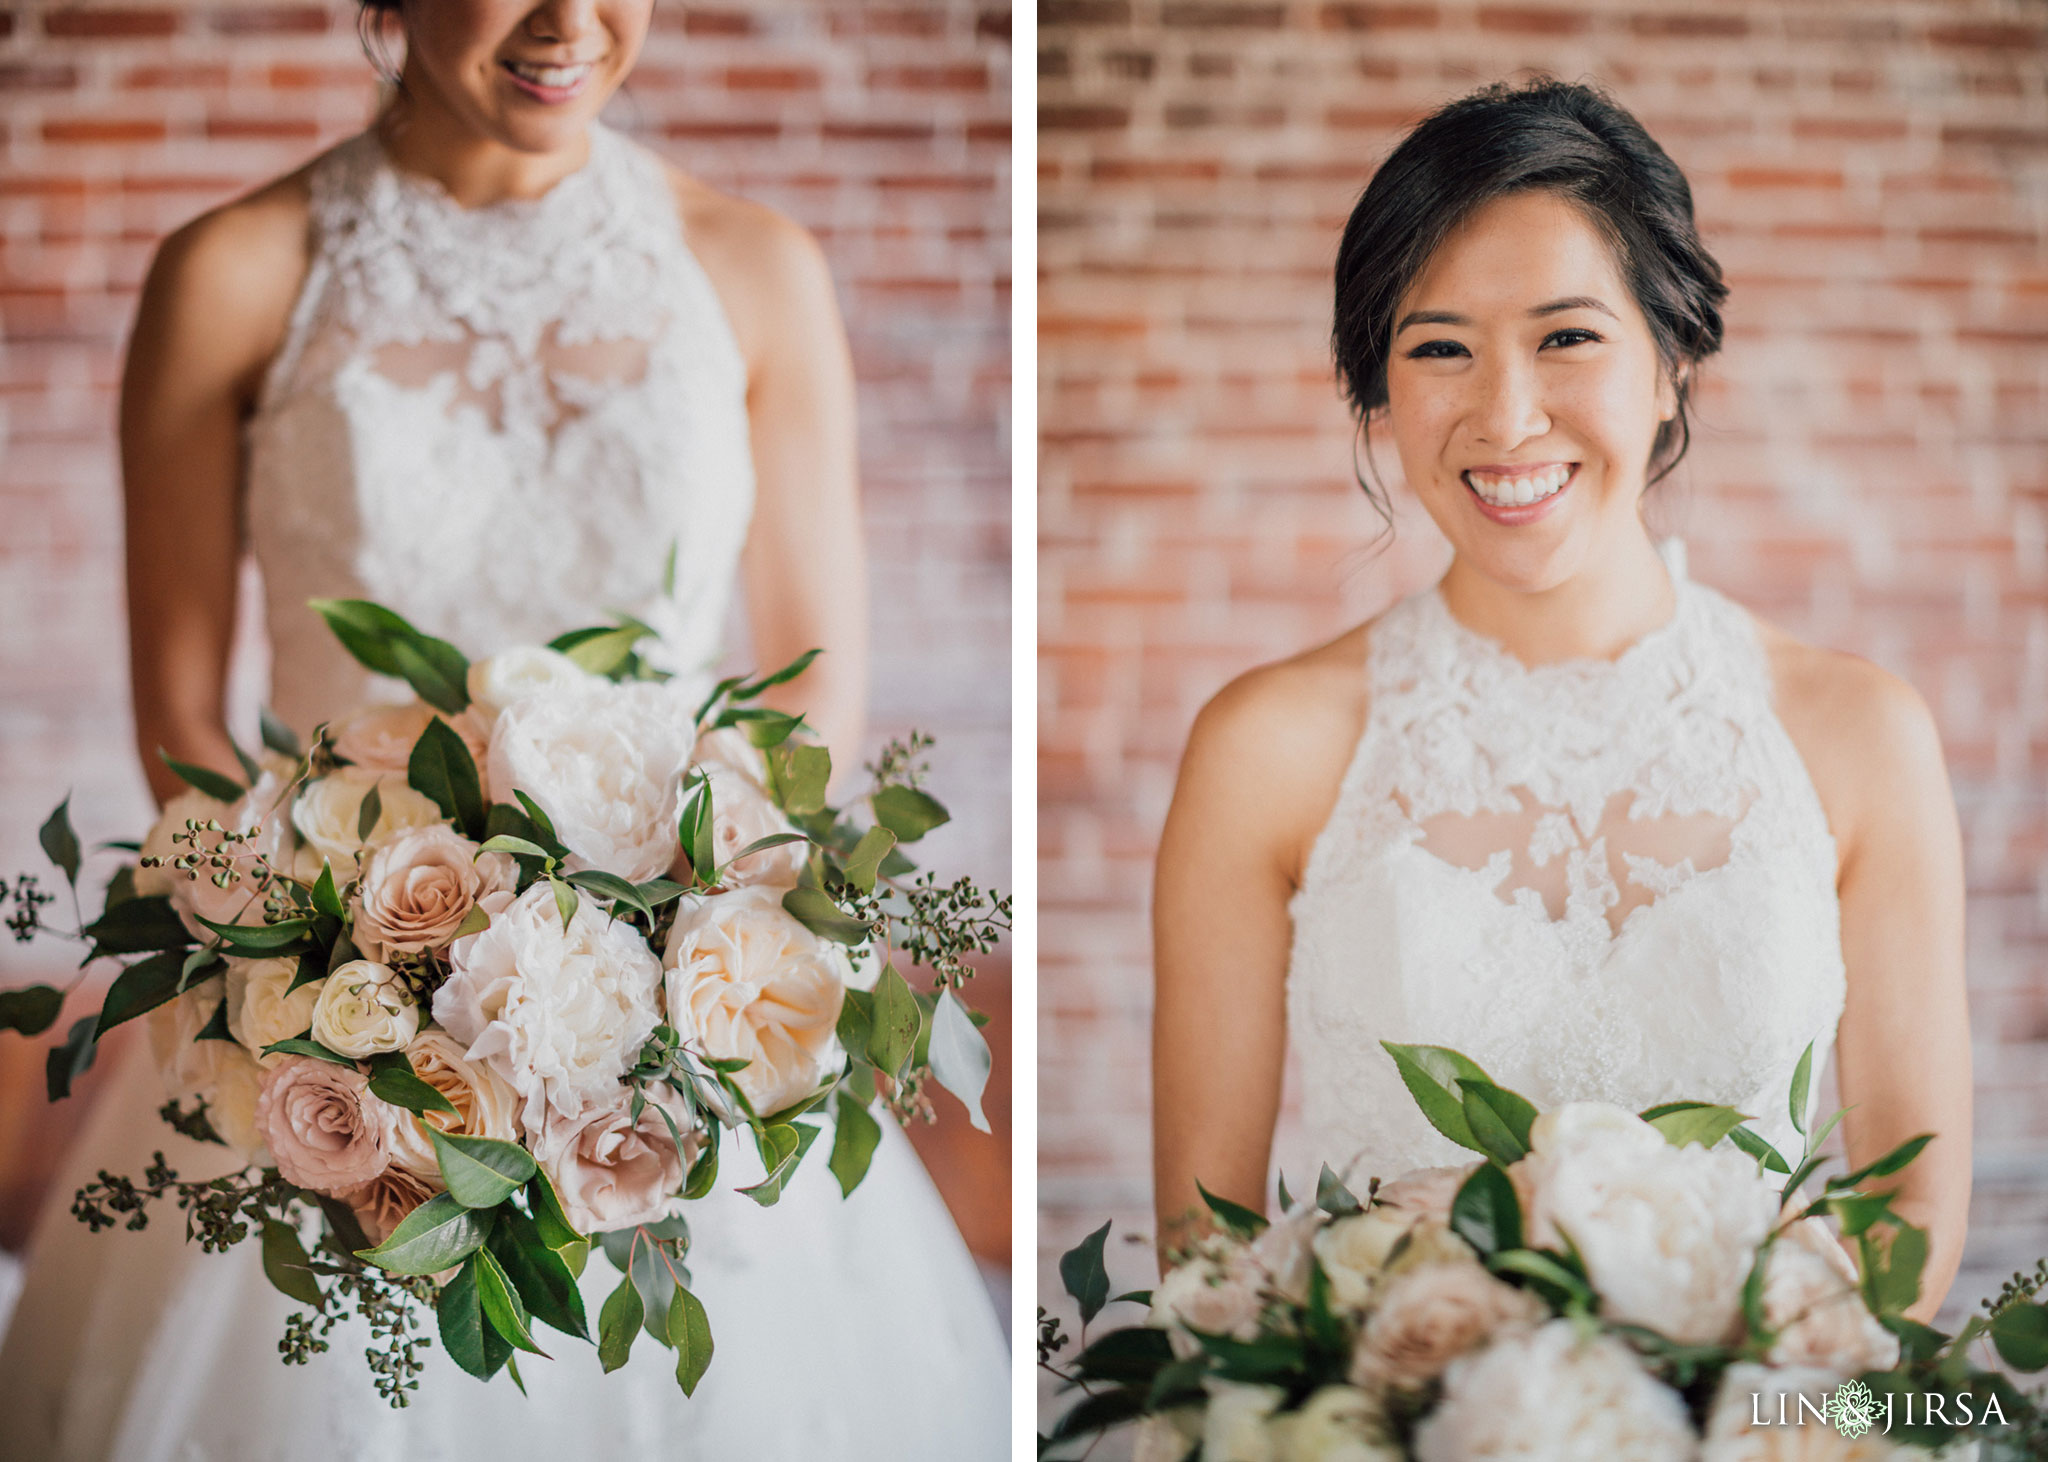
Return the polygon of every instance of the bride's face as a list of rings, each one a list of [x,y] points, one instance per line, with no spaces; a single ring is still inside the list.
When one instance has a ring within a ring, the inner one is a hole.
[[[1477,211],[1440,246],[1396,309],[1388,372],[1388,419],[1408,482],[1467,567],[1522,590],[1540,591],[1564,582],[1642,529],[1637,512],[1658,424],[1676,413],[1676,398],[1647,323],[1618,271],[1612,251],[1576,207],[1551,193],[1531,190],[1496,200]]]
[[[427,90],[461,122],[497,142],[521,152],[543,153],[573,146],[632,69],[647,31],[654,0],[412,0],[403,10],[407,40],[406,79],[408,87]]]

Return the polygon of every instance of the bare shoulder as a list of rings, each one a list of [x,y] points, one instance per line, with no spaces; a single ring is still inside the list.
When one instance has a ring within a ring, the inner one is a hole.
[[[1260,811],[1256,822],[1269,835],[1267,844],[1296,883],[1315,837],[1326,822],[1365,721],[1367,706],[1365,659],[1372,625],[1366,624],[1302,653],[1252,669],[1230,682],[1201,709],[1191,732],[1181,771],[1182,795]]]
[[[1911,684],[1861,657],[1808,644],[1758,618],[1757,627],[1771,670],[1777,714],[1806,764],[1846,860],[1880,811],[1931,799],[1948,799],[1945,763],[1934,718],[1923,697]]]
[[[718,292],[747,359],[756,362],[784,323],[813,314],[822,302],[836,312],[829,269],[822,250],[812,234],[789,217],[768,206],[726,194],[668,164],[667,168],[686,240]]]

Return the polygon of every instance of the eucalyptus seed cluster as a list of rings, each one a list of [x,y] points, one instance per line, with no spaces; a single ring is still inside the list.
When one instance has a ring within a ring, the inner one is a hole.
[[[40,913],[41,907],[54,901],[55,896],[41,891],[37,876],[22,873],[11,885],[0,879],[0,906],[12,901],[13,909],[4,922],[18,943],[30,942],[43,927]]]
[[[2037,1262],[2035,1271],[2031,1275],[2019,1270],[2003,1284],[1997,1296],[1987,1298],[1981,1302],[1988,1314],[1994,1318],[2008,1308],[2030,1300],[2044,1288],[2048,1288],[2048,1257]]]
[[[205,878],[219,888],[228,888],[243,878],[238,862],[254,862],[253,878],[259,888],[272,898],[278,895],[278,878],[261,855],[245,850],[257,830],[244,831],[226,828],[217,818],[187,818],[183,828],[171,834],[172,843],[187,850],[168,857],[161,855],[144,855],[138,862],[143,868],[168,868],[195,880]]]
[[[900,920],[903,932],[898,946],[908,958],[933,968],[942,988],[960,989],[974,972],[961,957],[967,953],[989,953],[1011,928],[1012,898],[981,889],[972,878],[964,877],[940,887],[929,870],[901,892],[910,909]]]
[[[1053,1357],[1070,1343],[1070,1338],[1064,1332],[1060,1318],[1040,1305],[1037,1310],[1038,1325],[1037,1336],[1037,1363],[1043,1367],[1049,1367]]]
[[[326,1352],[331,1348],[326,1337],[339,1318],[335,1313],[316,1314],[297,1309],[287,1317],[284,1337],[279,1341],[278,1350],[285,1364],[305,1365],[313,1355]]]
[[[364,1267],[337,1275],[330,1299],[331,1310],[321,1334],[331,1329],[345,1298],[368,1324],[372,1338],[364,1353],[380,1396],[396,1410],[407,1406],[425,1365],[420,1353],[433,1344],[416,1312],[416,1307],[432,1308],[438,1291],[428,1276],[400,1276]]]
[[[433,995],[449,976],[446,968],[428,952],[414,952],[386,951],[384,962],[405,986],[423,1012],[431,1009]]]
[[[187,1240],[197,1240],[205,1253],[222,1252],[245,1239],[267,1216],[290,1222],[294,1216],[297,1190],[273,1169],[251,1170],[210,1180],[181,1181],[158,1150],[141,1183],[101,1170],[97,1181],[77,1191],[70,1212],[94,1233],[117,1224],[125,1214],[127,1229],[144,1229],[150,1221],[146,1205],[171,1193],[187,1217]]]
[[[889,740],[875,761],[865,764],[876,786],[901,785],[918,789],[929,769],[927,754],[936,743],[934,738],[914,728],[907,738]]]
[[[191,1112],[185,1111],[180,1100],[173,1098],[158,1109],[159,1119],[193,1141],[223,1145],[227,1145],[213,1126],[208,1115],[208,1104],[202,1097]]]

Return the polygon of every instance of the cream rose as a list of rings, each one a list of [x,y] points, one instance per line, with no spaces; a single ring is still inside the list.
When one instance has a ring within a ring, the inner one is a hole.
[[[838,1051],[835,1032],[849,970],[841,947],[818,938],[781,907],[782,890],[753,886],[709,897],[677,917],[666,951],[668,1013],[672,1024],[709,1057],[744,1058],[750,1063],[732,1077],[758,1115],[766,1116],[813,1093]]]
[[[394,1162],[366,1183],[335,1195],[349,1205],[373,1245],[383,1243],[412,1211],[441,1189],[440,1185]]]
[[[311,1023],[312,1039],[340,1054],[356,1058],[402,1049],[418,1032],[422,1012],[405,982],[388,965],[355,959],[336,968],[323,980]]]
[[[503,709],[545,691],[580,688],[600,679],[560,652],[540,646],[518,646],[470,665],[466,686],[474,707],[486,717],[496,717]]]
[[[419,700],[406,704],[365,706],[334,724],[329,737],[336,755],[362,769],[405,777],[415,745],[430,724],[437,719],[446,722],[464,742],[482,777],[488,748],[489,726],[471,709],[450,717]]]
[[[548,813],[560,838],[572,850],[571,869],[600,869],[639,883],[668,871],[677,855],[682,781],[693,739],[687,712],[661,684],[642,682],[616,685],[590,676],[584,684],[549,688],[505,707],[494,724],[489,755],[491,784],[502,798],[524,790]]]
[[[523,1136],[519,1115],[521,1103],[518,1094],[485,1063],[467,1060],[463,1045],[438,1028],[423,1030],[405,1050],[415,1074],[442,1094],[456,1110],[453,1115],[440,1110],[418,1115],[406,1113],[397,1120],[392,1145],[392,1161],[438,1182],[439,1162],[426,1128],[430,1125],[445,1133],[519,1142]]]
[[[485,852],[443,823],[402,830],[374,846],[365,862],[357,902],[357,928],[388,951],[419,952],[448,945],[479,899],[490,893],[511,890],[517,879],[517,865],[504,853]]]
[[[256,1123],[276,1159],[280,1174],[295,1185],[335,1196],[369,1182],[388,1167],[387,1143],[396,1110],[369,1093],[366,1078],[354,1069],[317,1058],[292,1055],[267,1073],[256,1106]]]
[[[1771,1248],[1765,1266],[1763,1303],[1766,1325],[1777,1334],[1767,1358],[1772,1365],[1820,1368],[1842,1376],[1890,1368],[1898,1362],[1899,1338],[1878,1323],[1863,1302],[1854,1265],[1823,1219],[1809,1218],[1790,1224]]]
[[[521,1096],[521,1123],[531,1137],[543,1131],[550,1112],[570,1117],[611,1094],[657,1024],[661,965],[630,925],[608,920],[590,900],[582,900],[568,929],[563,928],[551,888],[540,882],[516,899],[499,892],[481,901],[493,918],[490,927],[450,946],[451,974],[433,996],[433,1018],[464,1046],[467,1060],[485,1062]]]
[[[1420,1222],[1419,1216],[1403,1209],[1390,1209],[1377,1205],[1362,1212],[1334,1220],[1316,1235],[1312,1245],[1330,1283],[1332,1299],[1340,1307],[1360,1311],[1369,1305],[1393,1248]]]
[[[630,1116],[631,1090],[620,1086],[610,1100],[598,1102],[573,1118],[551,1114],[545,1131],[535,1144],[535,1156],[552,1181],[571,1224],[586,1234],[660,1221],[680,1210],[679,1191],[689,1168],[703,1148],[703,1134],[683,1103],[666,1092],[650,1092],[637,1124]],[[684,1140],[679,1150],[659,1109],[665,1109]]]
[[[324,983],[317,980],[292,991],[298,960],[249,960],[228,958],[226,978],[227,1020],[232,1035],[267,1067],[275,1066],[283,1057],[261,1055],[266,1046],[307,1033]]]
[[[266,1071],[248,1052],[232,1042],[208,1041],[220,1048],[212,1090],[207,1096],[209,1121],[217,1135],[247,1161],[261,1167],[275,1164],[255,1115]]]
[[[725,887],[762,886],[785,890],[796,886],[810,850],[808,842],[785,843],[732,861],[741,850],[762,839],[796,831],[758,782],[717,762],[699,765],[708,779],[712,799],[714,855],[724,870],[720,879]],[[679,858],[675,873],[687,868],[687,860]]]
[[[402,776],[345,766],[306,786],[295,802],[291,815],[293,824],[315,853],[329,861],[338,882],[356,876],[357,857],[366,842],[377,842],[407,828],[423,827],[439,823],[443,815],[434,803],[408,785]],[[379,790],[380,814],[368,840],[358,836],[361,805],[373,785]]]
[[[1387,1439],[1385,1415],[1372,1396],[1354,1387],[1333,1385],[1316,1390],[1299,1410],[1274,1419],[1279,1436],[1279,1462],[1404,1462],[1401,1447]]]
[[[205,1102],[208,1122],[225,1143],[247,1161],[268,1166],[271,1160],[252,1118],[262,1070],[243,1047],[232,1039],[197,1038],[226,997],[224,977],[214,976],[203,981],[144,1016],[144,1025],[168,1096],[176,1100],[197,1099]]]
[[[1698,1445],[1683,1398],[1647,1373],[1624,1342],[1605,1332],[1581,1340],[1571,1320],[1556,1319],[1526,1333],[1511,1333],[1480,1351],[1453,1361],[1447,1371],[1441,1403],[1419,1426],[1412,1441],[1417,1462],[1483,1462],[1511,1458],[1518,1462],[1580,1462],[1596,1458],[1628,1459],[1632,1462],[1694,1462]]]
[[[1504,1284],[1470,1257],[1458,1262],[1425,1264],[1388,1279],[1359,1339],[1350,1375],[1355,1385],[1371,1389],[1417,1389],[1442,1375],[1452,1360],[1473,1351],[1511,1329],[1531,1330],[1548,1316],[1547,1308],[1531,1292]]]
[[[1203,1419],[1202,1462],[1279,1462],[1277,1438],[1268,1421],[1287,1394],[1277,1386],[1244,1384],[1210,1379],[1203,1383],[1211,1397]]]
[[[1759,1246],[1777,1218],[1778,1196],[1756,1177],[1754,1160],[1734,1148],[1674,1147],[1653,1127],[1631,1113],[1605,1103],[1575,1102],[1544,1112],[1531,1125],[1531,1152],[1509,1171],[1524,1202],[1526,1232],[1535,1246],[1562,1248],[1566,1233],[1577,1246],[1609,1320],[1647,1325],[1684,1344],[1719,1344],[1739,1325],[1741,1291]]]
[[[1266,1276],[1242,1243],[1219,1235],[1203,1240],[1192,1257],[1170,1270],[1154,1290],[1148,1325],[1167,1330],[1175,1353],[1186,1359],[1201,1351],[1191,1331],[1227,1335],[1246,1341],[1256,1338]]]

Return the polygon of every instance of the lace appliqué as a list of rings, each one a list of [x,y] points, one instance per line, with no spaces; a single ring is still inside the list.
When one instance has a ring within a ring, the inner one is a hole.
[[[1711,591],[1678,577],[1675,616],[1615,660],[1529,668],[1456,621],[1433,589],[1401,603],[1372,627],[1369,722],[1295,902],[1289,1014],[1311,1137],[1329,1160],[1359,1156],[1376,1176],[1461,1158],[1419,1115],[1378,1041],[1452,1045],[1540,1104],[1595,1098],[1638,1108],[1681,1097],[1725,1101],[1756,1114],[1767,1138],[1792,1140],[1785,1112],[1791,1069],[1809,1039],[1824,1064],[1844,996],[1833,841],[1809,777],[1772,709],[1768,669],[1747,614]]]

